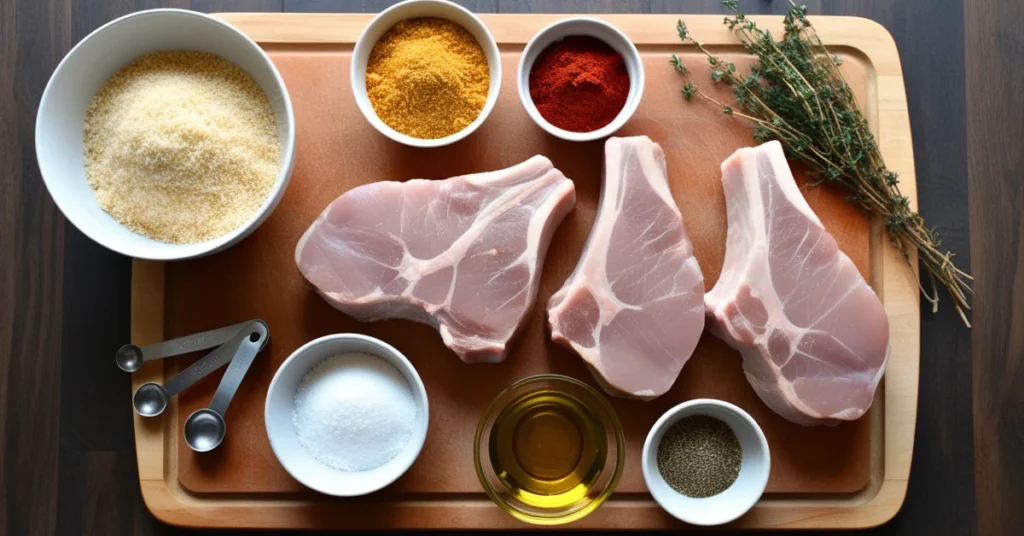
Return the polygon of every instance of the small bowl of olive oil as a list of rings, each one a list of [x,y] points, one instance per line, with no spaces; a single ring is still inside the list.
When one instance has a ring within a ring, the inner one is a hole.
[[[578,520],[591,513],[607,500],[618,483],[624,463],[625,441],[622,428],[611,406],[601,394],[581,381],[563,375],[543,374],[528,377],[516,382],[498,395],[485,411],[475,435],[475,466],[482,485],[490,498],[507,513],[524,522],[540,525],[558,525]]]

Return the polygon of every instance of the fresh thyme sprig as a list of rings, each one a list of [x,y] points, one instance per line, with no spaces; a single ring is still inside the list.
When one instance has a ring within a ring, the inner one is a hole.
[[[682,20],[677,23],[677,32],[682,41],[693,46],[704,55],[711,66],[711,80],[732,86],[734,103],[728,105],[703,91],[690,80],[681,89],[682,96],[688,101],[697,96],[720,107],[724,114],[743,118],[754,123],[754,139],[758,142],[780,140],[789,158],[805,163],[814,180],[841,184],[850,191],[848,200],[882,216],[893,246],[909,261],[909,251],[915,248],[932,284],[930,291],[919,283],[920,291],[936,312],[939,300],[936,279],[948,290],[964,323],[970,327],[967,315],[971,276],[954,265],[952,252],[941,250],[941,241],[934,229],[926,227],[921,216],[910,208],[909,199],[899,191],[898,174],[887,169],[875,140],[849,86],[840,71],[841,59],[827,50],[806,17],[806,8],[789,0],[792,7],[784,19],[784,33],[778,42],[768,30],[761,29],[740,10],[735,0],[722,0],[735,15],[725,17],[724,22],[757,60],[746,75],[739,72],[735,64],[717,57],[691,36]],[[669,63],[680,73],[690,74],[679,57],[673,55]]]

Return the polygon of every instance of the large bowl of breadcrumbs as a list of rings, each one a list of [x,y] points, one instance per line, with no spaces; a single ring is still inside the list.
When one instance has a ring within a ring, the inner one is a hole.
[[[138,12],[115,20],[95,31],[75,46],[58,66],[45,89],[37,117],[36,134],[37,156],[44,181],[59,208],[79,230],[105,247],[132,257],[159,260],[178,260],[202,256],[230,247],[258,228],[270,215],[283,195],[291,174],[294,151],[294,117],[287,90],[271,60],[256,44],[232,26],[206,15],[182,10],[166,9]]]

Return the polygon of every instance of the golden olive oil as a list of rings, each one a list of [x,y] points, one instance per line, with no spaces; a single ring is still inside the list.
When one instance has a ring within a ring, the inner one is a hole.
[[[561,391],[546,389],[525,394],[505,407],[495,420],[489,443],[490,457],[497,475],[520,501],[534,507],[549,509],[567,507],[586,497],[604,466],[607,453],[606,432],[599,416],[573,396]]]

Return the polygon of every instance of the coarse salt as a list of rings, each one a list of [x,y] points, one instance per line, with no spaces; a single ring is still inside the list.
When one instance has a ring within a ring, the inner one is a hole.
[[[399,370],[383,359],[366,353],[348,353],[328,358],[310,370],[302,379],[295,395],[292,416],[299,442],[314,458],[335,469],[352,472],[372,470],[391,461],[404,449],[412,435],[419,409],[408,382]]]

